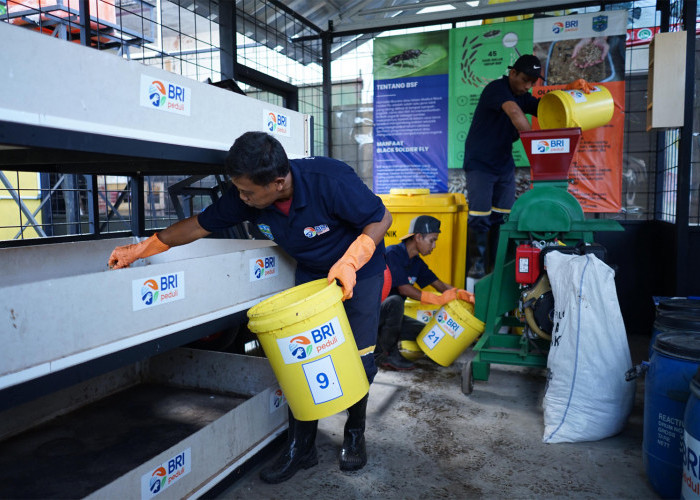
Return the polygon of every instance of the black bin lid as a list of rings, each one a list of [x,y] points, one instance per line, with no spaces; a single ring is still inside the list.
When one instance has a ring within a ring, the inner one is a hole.
[[[653,349],[668,356],[700,363],[700,332],[677,332],[663,332],[656,336],[654,342]]]
[[[671,330],[682,330],[686,332],[700,332],[700,310],[698,310],[698,314],[696,315],[683,312],[668,312],[657,316],[654,322],[654,329],[662,331]]]
[[[661,314],[668,312],[681,312],[687,314],[691,314],[700,315],[700,300],[681,297],[674,297],[672,298],[665,298],[660,301],[657,307],[657,311]]]

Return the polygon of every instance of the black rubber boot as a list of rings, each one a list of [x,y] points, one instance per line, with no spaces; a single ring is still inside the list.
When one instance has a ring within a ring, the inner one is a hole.
[[[469,264],[468,277],[476,279],[482,279],[486,273],[487,263],[488,255],[487,257],[489,234],[488,232],[481,233],[479,232],[473,231],[468,234],[468,245]]]
[[[310,468],[318,464],[318,459],[315,442],[318,421],[300,421],[295,419],[289,410],[289,422],[288,437],[285,450],[274,462],[263,469],[260,473],[260,478],[263,482],[274,484],[283,482],[291,478],[298,470]]]
[[[399,371],[405,371],[415,369],[415,364],[402,356],[397,346],[394,346],[391,350],[379,359],[377,360],[379,365],[385,368],[390,368]]]
[[[344,439],[339,459],[340,470],[345,471],[355,471],[363,468],[367,462],[367,458],[364,433],[365,429],[366,411],[368,399],[368,394],[348,409],[348,418],[345,425],[344,432]]]

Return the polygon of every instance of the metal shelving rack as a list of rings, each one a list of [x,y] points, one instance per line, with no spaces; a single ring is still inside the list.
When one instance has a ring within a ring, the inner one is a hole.
[[[211,487],[286,429],[285,403],[266,360],[249,356],[179,348],[245,318],[246,308],[294,285],[294,262],[270,240],[205,239],[150,258],[125,270],[109,271],[105,262],[111,249],[145,234],[143,198],[145,176],[179,173],[190,175],[222,174],[223,159],[234,139],[246,130],[264,130],[268,113],[282,114],[288,118],[288,133],[278,137],[292,158],[310,155],[309,119],[304,115],[112,55],[0,22],[0,39],[11,49],[0,52],[3,91],[0,100],[0,169],[93,176],[97,173],[130,177],[133,213],[131,233],[102,235],[95,220],[91,236],[35,239],[0,247],[0,340],[5,347],[0,354],[0,438],[5,442],[35,433],[30,441],[52,438],[42,425],[58,416],[65,422],[77,411],[145,383],[200,394],[237,394],[216,420],[202,423],[189,437],[168,440],[163,449],[119,465],[119,474],[99,475],[84,495],[131,498],[148,495],[150,474],[175,457],[186,457],[189,469],[167,492],[180,498]],[[150,282],[176,276],[185,283],[181,300],[145,308],[140,291]],[[148,98],[155,82],[183,91],[188,111],[174,112],[155,108]],[[273,256],[277,271],[264,279],[254,279],[257,262]],[[12,477],[0,475],[5,491],[0,496],[14,496]],[[57,496],[74,495],[75,491],[53,492]],[[222,444],[221,435],[232,436]]]

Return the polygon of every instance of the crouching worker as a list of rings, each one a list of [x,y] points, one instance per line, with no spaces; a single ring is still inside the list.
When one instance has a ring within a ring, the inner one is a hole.
[[[330,158],[318,157],[289,160],[282,146],[274,137],[262,132],[247,132],[235,141],[224,163],[232,185],[223,196],[198,215],[180,221],[140,243],[116,248],[109,259],[110,266],[116,268],[126,267],[136,260],[162,252],[173,246],[185,244],[245,221],[256,224],[266,236],[277,243],[297,261],[295,280],[297,285],[321,278],[340,281],[343,293],[343,303],[368,380],[372,382],[377,371],[373,355],[375,348],[385,264],[383,237],[393,220],[379,197],[373,194],[347,164]],[[310,468],[318,463],[315,441],[318,421],[297,421],[290,410],[288,438],[284,451],[273,463],[262,470],[260,476],[264,482],[277,483],[290,479],[298,470]],[[339,461],[341,471],[360,470],[367,462],[364,433],[368,394],[349,409]],[[322,228],[311,235],[309,227]]]
[[[389,246],[386,251],[386,259],[391,278],[391,288],[387,297],[381,304],[376,355],[376,361],[379,366],[401,370],[412,370],[415,365],[400,354],[398,344],[400,340],[415,340],[425,325],[420,320],[404,315],[404,304],[407,296],[424,304],[443,305],[457,298],[474,303],[472,294],[441,281],[420,257],[429,255],[434,249],[440,232],[440,222],[437,218],[422,214],[411,221],[408,234],[401,238],[401,243]],[[420,289],[429,285],[436,289],[441,295]]]

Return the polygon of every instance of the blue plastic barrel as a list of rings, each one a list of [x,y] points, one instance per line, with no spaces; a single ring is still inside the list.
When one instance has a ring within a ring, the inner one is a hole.
[[[696,315],[700,315],[700,300],[683,297],[672,297],[660,299],[657,308],[657,314],[672,313],[678,313]]]
[[[700,366],[700,332],[683,333],[673,332],[664,332],[656,336],[645,381],[644,427],[643,432],[643,460],[647,476],[651,485],[658,494],[664,498],[678,498],[680,494],[682,475],[682,457],[683,423],[685,408],[690,395],[690,382]]]
[[[698,309],[697,314],[688,312],[671,312],[659,313],[656,318],[653,325],[652,335],[649,347],[649,358],[652,354],[652,350],[656,336],[663,332],[686,333],[691,333],[700,332],[700,309]]]
[[[682,452],[683,466],[681,493],[681,498],[688,500],[696,500],[700,499],[700,368],[696,373],[690,385],[691,394],[687,403],[684,418],[684,439]]]

